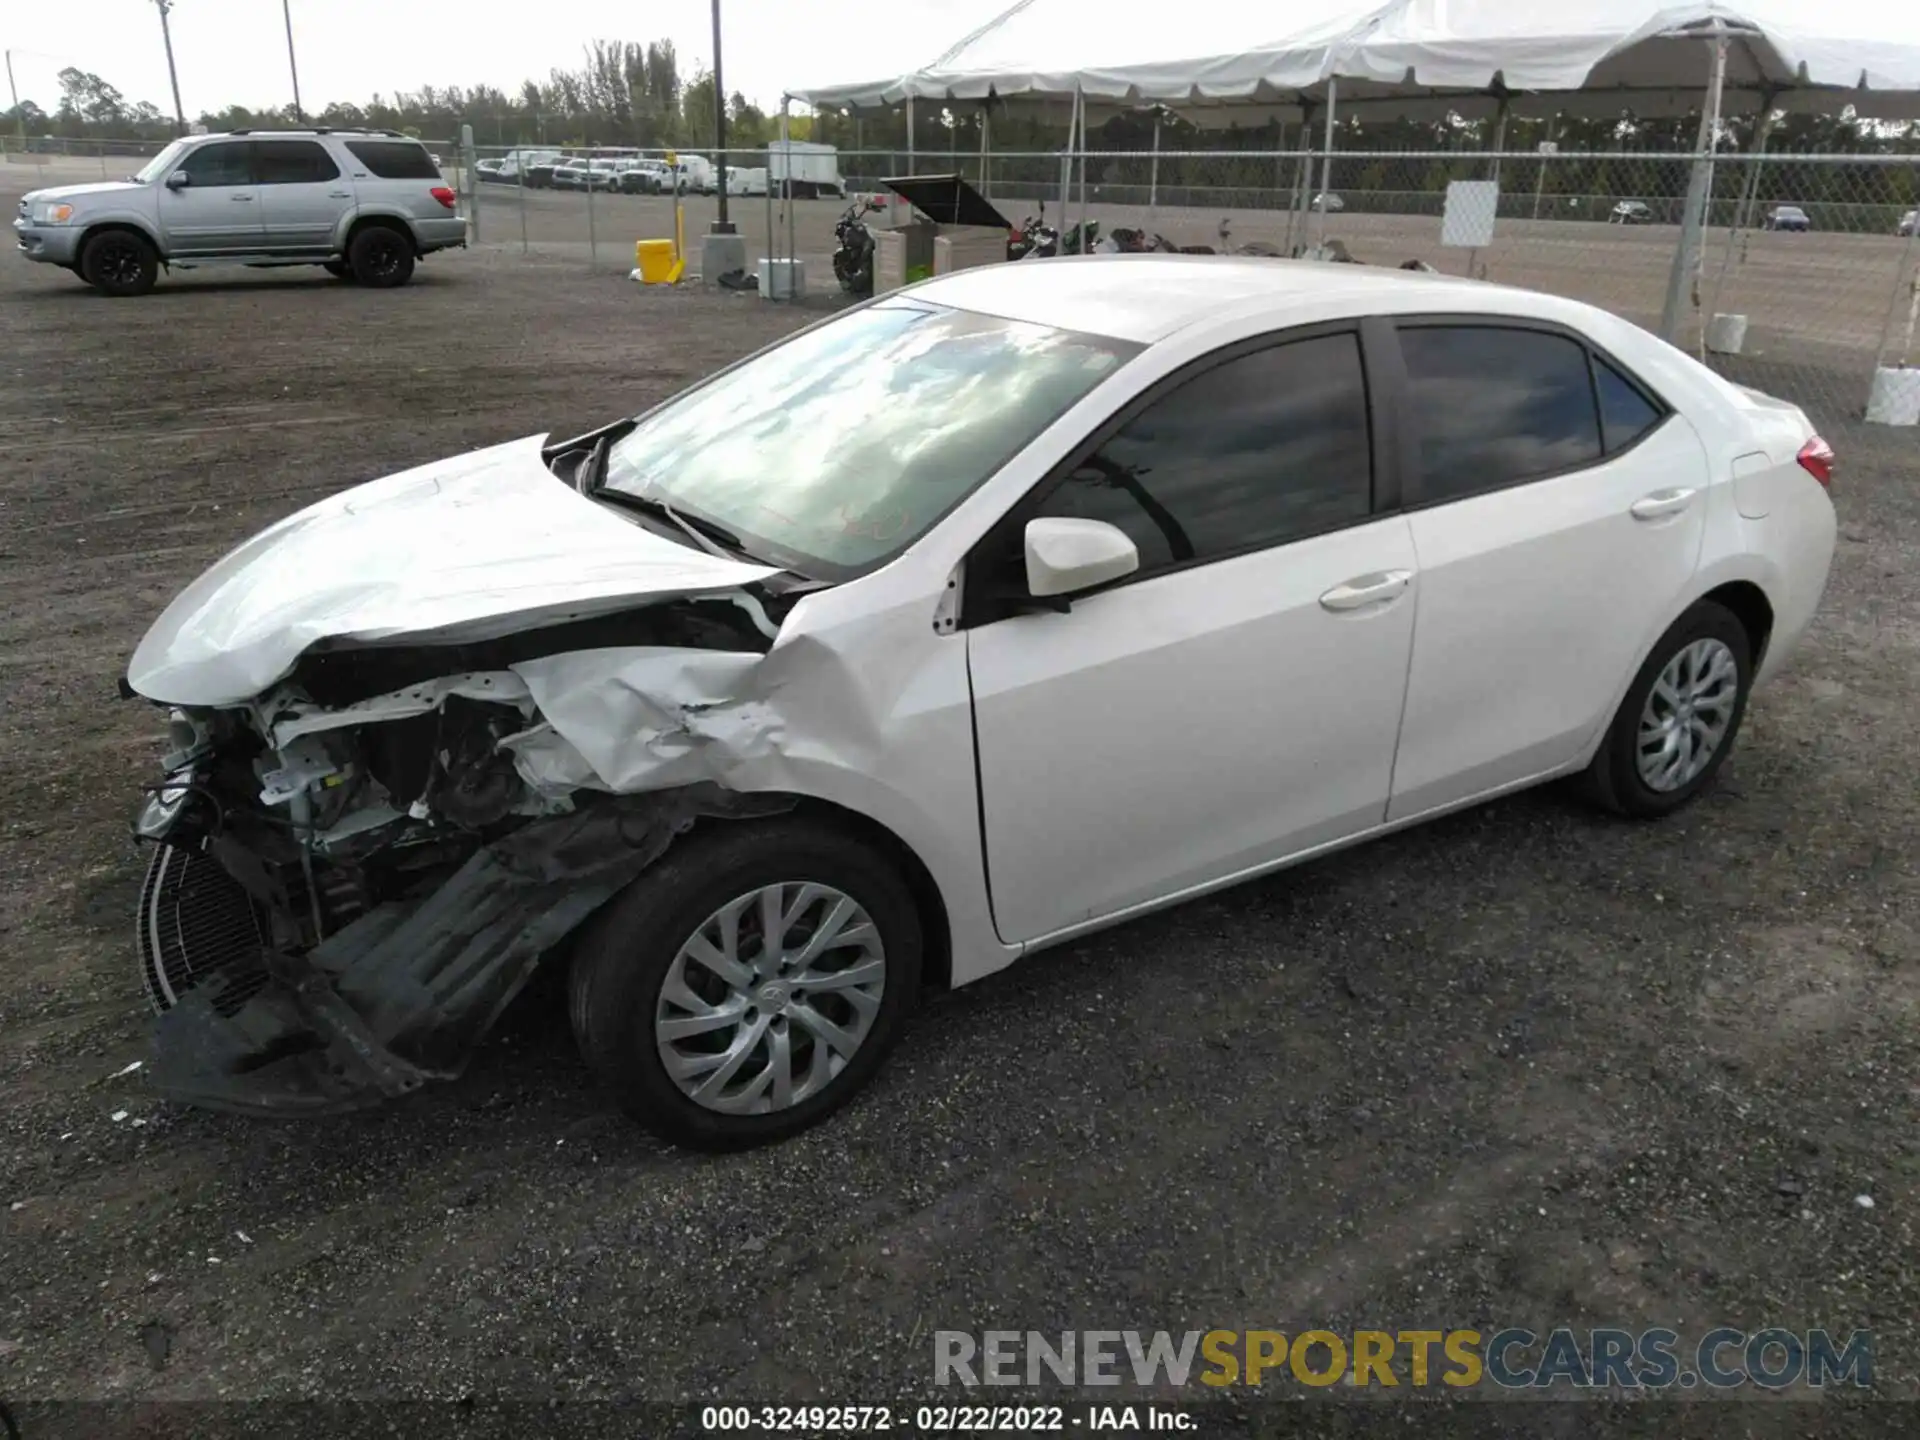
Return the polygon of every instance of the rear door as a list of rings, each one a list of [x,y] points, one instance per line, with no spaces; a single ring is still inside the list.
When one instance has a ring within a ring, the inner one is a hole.
[[[314,140],[289,138],[255,140],[253,161],[267,246],[276,250],[331,251],[341,217],[353,206],[354,190],[325,146]]]
[[[1389,818],[1396,821],[1565,768],[1580,757],[1659,634],[1683,608],[1702,551],[1709,480],[1706,452],[1694,429],[1623,368],[1569,332],[1508,319],[1450,318],[1399,322],[1406,378],[1404,397],[1415,445],[1404,479],[1421,579],[1414,650]]]
[[[264,234],[258,188],[252,171],[252,145],[246,140],[219,140],[197,146],[182,158],[162,190],[157,204],[169,256],[181,257],[260,250]]]

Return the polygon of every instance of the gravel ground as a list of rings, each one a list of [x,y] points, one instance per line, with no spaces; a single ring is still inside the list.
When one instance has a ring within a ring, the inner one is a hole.
[[[1721,785],[1690,811],[1651,827],[1599,819],[1552,790],[1509,799],[1079,943],[925,1006],[880,1081],[843,1116],[787,1146],[718,1160],[662,1150],[594,1093],[550,989],[529,993],[462,1080],[382,1110],[314,1123],[265,1123],[169,1108],[122,1070],[145,1053],[147,1021],[128,934],[140,871],[125,820],[161,749],[157,712],[113,695],[127,653],[170,594],[234,541],[320,495],[443,453],[628,412],[812,316],[743,297],[654,292],[515,250],[434,258],[407,291],[369,294],[307,273],[200,272],[133,303],[98,300],[65,274],[0,264],[0,1030],[0,1395],[26,1404],[29,1435],[105,1433],[83,1401],[893,1400],[927,1393],[933,1329],[1592,1327],[1872,1329],[1878,1394],[1920,1399],[1920,1244],[1916,1240],[1920,882],[1915,760],[1920,748],[1920,472],[1914,434],[1833,422],[1842,536],[1823,616],[1787,674],[1758,697]],[[1271,1415],[1214,1406],[1212,1434],[1271,1426]],[[1846,1414],[1846,1434],[1893,1422],[1891,1408]],[[1562,1430],[1529,1405],[1515,1434]]]

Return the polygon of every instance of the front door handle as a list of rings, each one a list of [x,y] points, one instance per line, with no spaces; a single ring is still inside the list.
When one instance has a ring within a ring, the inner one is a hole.
[[[251,203],[255,197],[249,194],[237,194],[230,196],[230,200],[236,203]]]
[[[1688,508],[1698,491],[1691,488],[1676,488],[1653,492],[1631,505],[1631,514],[1638,520],[1649,521],[1667,518],[1679,514]]]
[[[1322,595],[1319,602],[1327,611],[1348,612],[1386,603],[1403,594],[1411,585],[1412,571],[1396,570],[1361,576],[1337,586]]]
[[[329,193],[328,198],[342,199],[347,198],[352,198],[352,192],[346,191],[333,191]]]

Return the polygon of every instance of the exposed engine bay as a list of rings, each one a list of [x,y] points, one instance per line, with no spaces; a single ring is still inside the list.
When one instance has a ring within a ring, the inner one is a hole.
[[[725,677],[745,673],[770,647],[783,599],[769,590],[702,595],[464,644],[317,645],[269,692],[242,706],[172,708],[165,779],[154,786],[134,828],[154,848],[139,908],[143,976],[161,1018],[155,1080],[166,1094],[212,1108],[283,1113],[351,1109],[453,1074],[546,953],[700,818],[766,814],[791,802],[733,792],[676,763],[694,743],[687,712],[662,699],[654,727],[618,727],[629,760],[622,774],[571,742],[540,703],[566,714],[568,662],[594,656],[597,670],[699,676],[709,662]]]

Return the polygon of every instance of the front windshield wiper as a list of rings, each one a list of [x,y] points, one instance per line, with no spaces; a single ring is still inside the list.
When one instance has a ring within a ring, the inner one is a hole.
[[[701,548],[717,556],[732,559],[740,558],[755,559],[736,535],[716,522],[701,517],[684,514],[662,498],[599,488],[589,492],[591,497],[664,518],[684,532]]]

